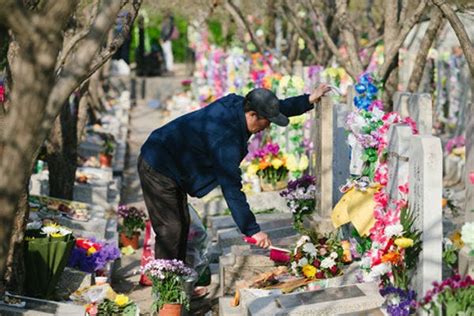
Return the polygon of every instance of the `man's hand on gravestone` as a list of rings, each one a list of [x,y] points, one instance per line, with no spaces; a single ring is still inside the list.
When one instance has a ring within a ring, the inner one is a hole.
[[[321,84],[316,88],[313,91],[310,95],[309,98],[309,102],[312,104],[319,102],[321,98],[322,97],[331,90],[331,87],[327,84],[323,84],[325,83]]]
[[[265,233],[261,231],[251,236],[253,238],[256,240],[256,245],[263,248],[267,248],[271,246],[272,245],[271,241],[266,233]]]

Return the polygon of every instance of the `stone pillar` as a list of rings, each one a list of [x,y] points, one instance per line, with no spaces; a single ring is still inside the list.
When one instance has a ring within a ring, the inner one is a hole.
[[[333,195],[333,117],[333,107],[330,97],[323,97],[321,102],[316,106],[315,117],[315,137],[314,142],[316,158],[315,167],[316,185],[317,189],[316,196],[316,211],[310,220],[310,224],[318,232],[323,233],[327,233],[333,230],[332,224],[330,216],[332,211]]]
[[[395,124],[390,127],[388,137],[388,178],[387,189],[391,200],[400,199],[398,186],[404,185],[408,182],[409,170],[409,158],[410,140],[412,136],[412,132],[410,127],[402,124]]]
[[[415,93],[417,94],[412,94],[409,100],[408,107],[409,116],[417,123],[418,130],[420,135],[432,135],[433,117],[432,102],[431,95],[427,93]]]
[[[355,90],[354,86],[350,85],[347,87],[347,91],[346,102],[349,107],[349,108],[351,111],[355,109],[354,100],[354,98],[357,94]]]
[[[422,250],[415,277],[415,288],[420,298],[424,296],[428,290],[432,287],[432,282],[441,280],[442,276],[442,241],[443,235],[441,198],[442,200],[442,155],[441,142],[439,138],[431,136],[412,136],[410,144],[409,177],[409,207],[417,219],[416,226],[422,233]]]

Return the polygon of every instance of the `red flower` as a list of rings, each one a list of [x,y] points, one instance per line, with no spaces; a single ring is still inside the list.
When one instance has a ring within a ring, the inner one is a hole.
[[[338,269],[337,265],[335,265],[331,267],[330,270],[333,275],[336,275],[337,271],[338,273]]]
[[[320,260],[317,260],[317,259],[313,261],[313,266],[315,266],[317,268],[321,267],[320,266]]]
[[[324,279],[325,277],[324,272],[322,271],[320,271],[316,273],[316,278],[319,279]]]

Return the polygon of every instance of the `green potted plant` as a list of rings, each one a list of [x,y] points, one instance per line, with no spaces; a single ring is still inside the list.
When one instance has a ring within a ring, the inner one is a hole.
[[[183,262],[179,260],[156,259],[146,264],[141,271],[152,281],[152,293],[156,299],[152,306],[152,312],[158,311],[160,316],[180,316],[183,307],[189,310],[189,298],[185,290],[185,283],[188,277],[192,277],[193,270],[185,266]]]
[[[101,167],[111,167],[113,155],[114,155],[116,145],[113,136],[107,135],[108,136],[104,136],[104,142],[102,146],[102,150],[99,155],[99,160]]]
[[[145,225],[146,215],[144,211],[136,208],[137,207],[128,207],[124,205],[120,205],[118,208],[118,214],[121,220],[120,227],[120,242],[122,247],[126,247],[130,245],[134,250],[139,248],[138,240],[139,242],[140,231],[143,231],[145,229]]]

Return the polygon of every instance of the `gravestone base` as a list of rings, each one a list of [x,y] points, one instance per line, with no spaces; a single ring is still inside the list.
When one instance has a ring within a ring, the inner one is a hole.
[[[254,293],[260,293],[250,290],[241,290],[241,307],[244,311],[243,314],[254,315],[334,315],[349,313],[360,313],[366,315],[365,312],[380,308],[384,302],[383,298],[379,293],[378,285],[374,282],[346,286],[329,288],[316,291],[310,291],[298,293],[275,295],[263,297],[259,297]]]
[[[273,269],[276,265],[268,256],[268,250],[252,249],[248,244],[243,246],[232,246],[231,253],[225,256],[221,256],[219,260],[220,280],[220,286],[221,296],[228,295],[232,295],[235,293],[237,281],[245,279],[248,280],[257,275],[263,272],[266,272]]]
[[[333,232],[335,230],[334,226],[330,217],[328,218],[323,218],[317,214],[314,214],[310,220],[308,220],[308,223],[311,229],[317,232],[317,233],[326,234]]]
[[[84,287],[92,285],[93,278],[92,273],[89,273],[78,270],[72,268],[66,267],[63,272],[61,276],[57,286],[56,293],[59,297],[63,299],[68,300],[70,295],[77,290]]]

